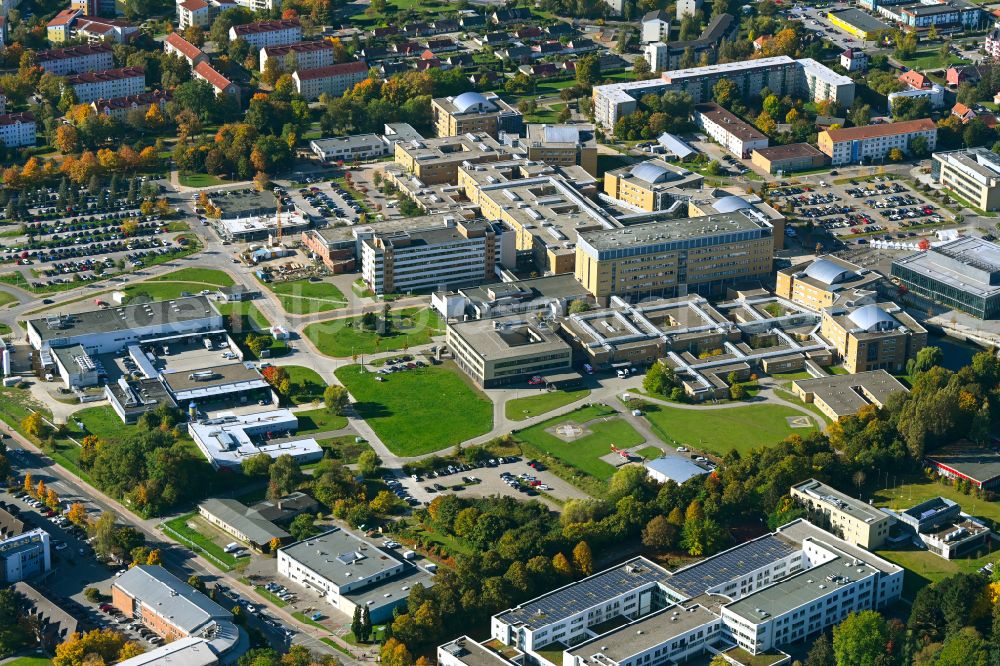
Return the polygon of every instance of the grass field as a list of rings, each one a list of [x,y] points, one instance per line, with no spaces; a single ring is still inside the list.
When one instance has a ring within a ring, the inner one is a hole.
[[[427,308],[410,308],[391,313],[393,324],[390,332],[381,334],[374,331],[364,331],[360,329],[360,317],[354,317],[330,320],[311,324],[304,329],[304,333],[316,346],[320,352],[329,356],[342,358],[350,357],[354,354],[369,354],[382,351],[394,351],[430,342],[432,335],[440,335],[444,333],[444,324],[436,312]]]
[[[352,464],[356,463],[361,453],[368,450],[372,450],[371,446],[365,441],[357,442],[357,437],[354,435],[344,435],[336,437],[317,440],[321,447],[329,451],[329,455],[343,464]]]
[[[324,408],[311,410],[294,412],[298,419],[298,427],[297,434],[313,436],[316,433],[338,430],[346,427],[348,423],[347,418],[336,414]]]
[[[233,278],[228,274],[223,271],[214,269],[194,268],[185,268],[152,278],[148,281],[154,282],[161,281],[178,281],[202,283],[210,285],[223,286],[231,286],[235,284]]]
[[[181,173],[179,176],[179,182],[182,186],[199,188],[204,187],[208,187],[225,184],[231,182],[206,173]]]
[[[349,365],[336,370],[336,376],[349,390],[356,402],[354,406],[360,417],[364,418],[390,450],[399,455],[410,456],[437,451],[485,433],[493,428],[493,405],[486,397],[470,386],[458,370],[452,366],[434,366],[395,373],[382,382],[375,381],[376,374],[362,371],[359,365]]]
[[[333,283],[323,282],[311,282],[307,280],[297,280],[284,282],[267,284],[268,288],[277,295],[285,311],[291,314],[312,314],[330,311],[346,306],[347,302],[342,292]]]
[[[155,282],[151,281],[129,285],[122,289],[128,296],[130,300],[144,294],[154,301],[175,299],[181,297],[185,294],[196,294],[205,289],[214,290],[213,285],[188,282]]]
[[[810,428],[790,428],[785,417],[805,417],[802,413],[779,405],[757,404],[727,409],[708,410],[684,409],[652,404],[645,407],[644,414],[654,429],[668,444],[687,445],[722,456],[734,449],[744,454],[755,448],[776,444],[792,434],[806,434]]]
[[[223,316],[229,317],[236,311],[244,321],[244,330],[247,323],[252,322],[260,329],[264,329],[269,328],[271,324],[267,319],[253,303],[244,301],[243,302],[225,303],[216,303],[216,307]]]
[[[629,448],[645,442],[644,438],[627,423],[616,416],[617,412],[603,406],[589,406],[552,419],[515,433],[517,439],[545,453],[556,457],[577,469],[601,480],[606,480],[617,470],[614,466],[599,459],[609,453],[612,444],[620,448]],[[585,427],[591,433],[571,441],[566,441],[546,430],[565,423],[574,423]]]
[[[18,301],[17,297],[10,293],[5,291],[0,291],[0,307],[10,304]]]
[[[591,394],[589,389],[583,389],[572,391],[547,391],[542,389],[535,395],[531,395],[510,400],[505,405],[506,418],[517,421],[524,420],[553,410],[581,399]]]
[[[311,369],[300,366],[283,366],[288,373],[291,385],[291,394],[288,399],[295,405],[299,405],[321,400],[325,389],[327,385],[320,375]]]
[[[4,662],[4,666],[51,666],[53,660],[43,657],[22,656]]]
[[[647,446],[638,450],[637,454],[649,460],[655,459],[663,456],[664,452],[662,449],[656,446]]]
[[[946,56],[942,56],[937,48],[920,50],[915,53],[913,58],[902,60],[899,61],[908,67],[922,71],[934,69],[942,69],[952,65],[960,65],[969,64],[968,60],[950,54]]]
[[[195,544],[195,551],[203,551],[212,556],[206,559],[226,571],[235,569],[240,560],[225,552],[222,547],[200,531],[189,526],[188,522],[196,524],[199,519],[197,511],[174,518],[164,523],[168,529],[164,530],[167,535],[176,540],[175,533],[181,537],[181,542],[189,546],[189,542]]]

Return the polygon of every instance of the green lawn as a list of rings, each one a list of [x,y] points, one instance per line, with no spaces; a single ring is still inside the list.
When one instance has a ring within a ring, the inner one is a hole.
[[[199,512],[195,511],[178,517],[163,523],[164,533],[176,540],[189,547],[194,544],[193,550],[197,552],[203,551],[212,557],[205,558],[226,572],[234,569],[240,560],[225,552],[222,547],[217,544],[210,538],[189,526],[188,522],[197,518]]]
[[[347,302],[342,292],[333,283],[323,282],[311,282],[307,280],[297,280],[277,283],[268,283],[267,286],[277,295],[285,311],[291,314],[312,314],[330,311],[346,306]]]
[[[128,296],[130,300],[142,295],[146,295],[153,300],[167,300],[179,298],[185,295],[194,295],[205,289],[214,290],[213,285],[187,282],[155,282],[151,281],[129,285],[122,289]]]
[[[708,410],[684,409],[652,404],[645,408],[644,415],[665,442],[679,445],[683,444],[722,456],[734,449],[744,454],[755,448],[776,444],[792,434],[806,434],[810,428],[790,428],[785,417],[804,417],[803,413],[779,405],[757,404],[727,409]]]
[[[918,50],[912,58],[899,61],[908,67],[922,71],[936,69],[943,69],[953,65],[958,65],[969,64],[968,60],[956,56],[952,54],[942,56],[937,48],[932,49]]]
[[[229,181],[206,173],[189,173],[191,174],[179,173],[179,181],[181,185],[189,187],[202,188],[225,184],[233,181]]]
[[[231,286],[235,284],[233,278],[222,270],[199,268],[185,268],[152,278],[150,281],[181,281],[201,283],[219,286]]]
[[[603,406],[589,406],[552,419],[515,433],[517,439],[563,461],[569,465],[598,479],[606,480],[617,470],[614,466],[601,460],[600,457],[609,454],[611,444],[621,448],[629,448],[645,442],[644,438],[626,422],[617,416],[617,412]],[[574,423],[584,427],[591,432],[570,442],[547,431],[565,423]]]
[[[70,435],[79,440],[86,434],[92,434],[105,441],[113,442],[137,433],[140,428],[136,425],[125,425],[110,406],[96,406],[82,409],[72,414],[68,423]],[[186,434],[176,441],[189,447],[195,454],[198,459],[202,459],[203,455],[182,426],[182,431]],[[84,431],[80,431],[77,427],[75,421],[80,421],[84,426]],[[78,454],[75,450],[72,456],[74,460],[78,459]]]
[[[352,464],[356,463],[360,454],[365,451],[372,450],[371,446],[365,441],[357,442],[358,437],[354,435],[343,435],[337,437],[322,439],[318,440],[319,445],[323,448],[329,451],[329,456],[339,461],[343,464]]]
[[[642,448],[637,451],[638,455],[650,460],[659,458],[664,455],[665,452],[660,447],[654,446],[648,446]]]
[[[572,391],[548,391],[541,389],[537,394],[510,400],[505,404],[505,412],[508,419],[519,421],[539,415],[569,404],[590,395],[590,389],[583,389]]]
[[[312,410],[294,412],[298,419],[297,435],[312,435],[316,433],[338,430],[346,427],[348,423],[347,418],[336,414],[324,408]]]
[[[288,399],[295,405],[299,405],[313,402],[322,399],[324,390],[327,385],[320,375],[311,369],[300,366],[283,366],[288,373],[291,385],[291,394]]]
[[[350,357],[354,354],[369,354],[382,351],[393,351],[428,343],[433,335],[440,335],[444,333],[444,323],[435,311],[428,308],[407,308],[391,314],[393,325],[390,332],[381,334],[374,331],[364,331],[360,329],[360,317],[353,317],[329,320],[308,325],[303,332],[316,346],[320,352],[329,356],[342,358]]]
[[[0,307],[10,304],[18,301],[17,297],[10,293],[5,291],[0,291]]]
[[[216,307],[223,316],[231,316],[234,312],[239,314],[243,322],[243,330],[247,330],[247,326],[251,321],[259,329],[265,329],[270,328],[271,324],[267,319],[252,302],[242,301],[243,302],[225,303],[216,303]]]
[[[11,660],[4,663],[4,666],[51,666],[53,660],[43,657],[38,657],[22,656]]]
[[[473,388],[454,366],[435,366],[394,373],[381,382],[376,381],[377,374],[363,371],[357,364],[339,368],[335,374],[349,390],[356,402],[354,407],[361,418],[365,419],[391,451],[402,456],[412,456],[437,451],[485,433],[493,428],[493,406],[489,399]]]

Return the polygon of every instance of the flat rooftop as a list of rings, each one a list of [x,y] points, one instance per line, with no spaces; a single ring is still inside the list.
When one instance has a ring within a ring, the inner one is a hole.
[[[811,479],[792,487],[794,489],[807,495],[814,500],[828,505],[843,513],[850,515],[867,523],[872,523],[888,519],[887,514],[872,506],[860,500],[851,497],[815,479]]]
[[[834,375],[812,379],[795,380],[795,385],[807,393],[812,393],[838,415],[854,414],[869,403],[880,407],[884,405],[889,395],[896,392],[908,392],[907,388],[886,371],[881,369],[849,375]]]
[[[589,297],[589,293],[576,279],[573,273],[560,274],[521,280],[483,285],[458,290],[461,294],[472,301],[482,303],[501,303],[508,300],[521,301],[549,298]]]
[[[509,666],[510,662],[466,636],[463,636],[437,648],[447,653],[467,666]]]
[[[839,586],[876,576],[878,572],[875,568],[864,562],[853,563],[852,559],[838,556],[832,560],[784,579],[725,606],[727,610],[755,624],[762,622],[769,617],[779,616],[794,609],[808,604],[835,591]],[[834,580],[827,579],[834,576]]]
[[[721,237],[736,234],[747,234],[738,239],[747,240],[760,236],[764,229],[770,230],[770,225],[742,210],[701,217],[678,219],[667,219],[649,223],[635,224],[628,227],[580,232],[580,240],[599,252],[635,248],[639,246],[647,246],[654,248],[670,249],[672,244],[704,238]]]
[[[557,148],[596,147],[597,143],[593,125],[557,125],[533,123],[526,125],[526,140],[529,145],[543,146]]]
[[[599,654],[616,663],[622,663],[635,655],[657,647],[675,637],[707,624],[719,622],[719,617],[702,606],[696,604],[688,608],[678,605],[669,607],[592,639],[567,651],[570,655],[583,659],[585,664],[590,659]],[[593,663],[605,663],[603,659]]]
[[[29,320],[28,325],[36,331],[43,342],[51,343],[78,336],[111,333],[125,329],[143,328],[190,322],[213,317],[221,317],[212,302],[206,296],[193,296],[163,301],[157,301],[104,309],[91,310],[70,314],[54,315]]]
[[[223,217],[247,217],[257,214],[273,212],[277,209],[274,192],[270,191],[258,191],[254,189],[245,189],[243,190],[221,190],[209,193],[209,201],[222,211]]]
[[[249,384],[263,383],[263,387],[267,385],[259,371],[252,364],[236,363],[231,363],[201,369],[195,372],[182,371],[162,374],[163,379],[168,388],[176,395],[181,393],[194,392],[204,392],[215,388],[244,383]]]
[[[979,448],[968,444],[949,447],[927,454],[926,458],[930,461],[981,483],[985,483],[1000,477],[1000,454],[991,449]]]
[[[277,228],[277,215],[256,216],[221,219],[215,223],[223,227],[227,232],[235,236],[272,230]],[[281,224],[284,234],[294,230],[304,229],[310,227],[310,222],[297,212],[281,212]]]
[[[779,539],[799,550],[806,541],[819,544],[828,550],[841,553],[849,557],[865,563],[886,574],[894,574],[900,572],[902,568],[882,558],[867,550],[838,538],[803,519],[798,519],[779,528],[775,535]]]
[[[664,581],[666,586],[690,598],[704,594],[709,590],[795,553],[799,549],[770,534],[741,544],[674,572]]]
[[[173,625],[186,632],[193,633],[199,632],[212,622],[231,622],[233,615],[206,595],[194,589],[159,566],[140,565],[131,568],[116,579],[113,585],[162,616],[168,618]]]
[[[412,565],[380,549],[356,535],[340,528],[334,528],[329,531],[285,547],[280,550],[301,565],[338,584],[342,582],[368,578],[390,570],[402,564]]]
[[[526,602],[517,607],[496,615],[497,619],[508,624],[535,628],[556,623],[572,615],[599,605],[628,591],[662,582],[668,574],[665,570],[642,557],[638,557]]]
[[[855,8],[849,8],[838,11],[828,13],[829,16],[840,20],[848,24],[865,32],[875,32],[881,30],[888,30],[889,26],[883,22],[860,10]]]
[[[971,149],[939,153],[933,155],[936,160],[947,163],[951,166],[958,168],[984,186],[995,187],[1000,176],[1000,157],[991,151],[981,148],[973,148]]]
[[[510,317],[469,321],[449,324],[450,331],[462,339],[485,360],[493,360],[507,358],[516,358],[531,354],[541,354],[547,352],[564,352],[569,350],[569,345],[559,337],[556,331],[557,325],[543,324],[527,316],[521,317]]]
[[[908,269],[953,287],[961,291],[985,298],[1000,293],[1000,245],[972,236],[967,236],[897,260],[893,262],[893,269],[900,267]]]
[[[189,432],[202,449],[210,456],[213,465],[237,466],[247,457],[263,453],[275,458],[286,454],[298,458],[318,459],[322,457],[322,449],[314,438],[297,438],[280,436],[298,428],[298,418],[288,409],[272,409],[238,415],[232,414],[188,424]]]
[[[826,155],[810,144],[806,143],[791,143],[793,144],[778,145],[755,149],[754,152],[760,155],[764,158],[770,161],[777,161],[800,158],[813,157],[824,157]]]

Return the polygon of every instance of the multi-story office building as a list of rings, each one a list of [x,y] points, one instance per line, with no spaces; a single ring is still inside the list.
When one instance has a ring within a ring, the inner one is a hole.
[[[252,51],[258,51],[266,46],[285,45],[300,42],[302,38],[302,28],[298,19],[285,19],[281,20],[265,21],[233,26],[229,32],[230,40],[242,39],[248,43]]]
[[[47,532],[39,528],[8,537],[0,540],[0,575],[3,583],[10,584],[44,574],[50,571],[51,567],[50,538]]]
[[[520,381],[532,376],[568,372],[572,364],[572,348],[557,335],[558,323],[539,316],[525,315],[451,323],[447,326],[447,344],[460,368],[481,388],[490,388]]]
[[[382,136],[375,134],[362,134],[358,135],[317,139],[310,141],[310,148],[320,161],[325,163],[352,162],[359,160],[374,159],[392,154],[392,144]]]
[[[494,162],[506,157],[502,145],[487,133],[479,133],[418,140],[402,141],[395,143],[394,156],[395,162],[411,173],[425,185],[431,185],[457,182],[459,167],[467,163]]]
[[[751,152],[759,148],[767,148],[769,141],[768,137],[757,129],[714,102],[695,105],[693,115],[696,122],[705,132],[732,154],[739,158],[745,158],[750,156]]]
[[[958,31],[980,29],[987,23],[989,16],[981,7],[961,0],[939,0],[926,3],[906,4],[899,6],[878,6],[879,13],[889,18],[907,29],[922,31],[928,30],[933,26],[939,32],[949,33]]]
[[[226,95],[235,95],[239,94],[239,87],[213,67],[209,61],[203,61],[195,65],[192,71],[194,77],[205,81],[212,86],[214,91],[217,96]]]
[[[275,46],[269,46],[260,50],[259,57],[259,68],[262,73],[265,69],[268,61],[273,60],[277,63],[278,70],[282,72],[289,72],[297,70],[310,70],[334,65],[334,46],[332,42],[325,40],[318,40]]]
[[[13,148],[36,145],[36,122],[32,113],[28,112],[17,113],[0,115],[0,143],[9,148]]]
[[[775,293],[779,296],[783,297],[817,312],[849,299],[855,303],[874,299],[875,289],[884,278],[879,274],[832,255],[828,255],[809,262],[794,265],[777,271]]]
[[[851,497],[815,479],[810,479],[791,487],[790,496],[808,510],[822,514],[831,527],[833,532],[846,541],[869,550],[875,550],[884,544],[888,536],[890,527],[895,521],[887,514],[863,501]]]
[[[339,97],[359,83],[365,80],[368,76],[368,64],[362,60],[311,69],[297,69],[292,76],[298,93],[308,100],[316,100],[323,94],[333,97]]]
[[[121,97],[141,94],[145,88],[145,74],[143,69],[139,67],[125,67],[125,68],[83,73],[67,77],[66,84],[74,90],[78,103],[89,103],[99,99]]]
[[[644,558],[636,558],[546,594],[492,617],[491,639],[505,646],[500,650],[464,637],[438,648],[438,662],[444,666],[502,666],[527,662],[550,666],[626,666],[680,663],[700,655],[746,651],[753,655],[768,653],[818,634],[857,611],[882,608],[898,599],[902,591],[903,569],[825,531],[804,520],[796,520],[771,533],[670,573]]]
[[[660,71],[676,69],[680,67],[686,53],[700,63],[705,56],[711,63],[716,60],[718,47],[723,40],[731,38],[738,27],[738,23],[730,13],[715,14],[698,39],[679,41],[669,41],[669,34],[645,44],[644,55],[652,71]]]
[[[970,202],[977,208],[984,211],[992,211],[1000,209],[1000,157],[985,148],[973,148],[969,149],[938,153],[933,154],[931,175],[938,183],[953,190],[964,199]]]
[[[523,120],[521,113],[494,93],[481,93],[469,91],[454,97],[438,98],[432,100],[431,110],[433,123],[437,137],[445,137],[484,132],[495,138],[502,132],[521,135]]]
[[[849,373],[856,373],[880,369],[895,373],[904,372],[908,360],[916,357],[918,351],[927,344],[927,331],[912,317],[896,306],[888,303],[870,303],[857,307],[838,305],[822,310],[821,335],[835,346],[838,355]]]
[[[831,159],[832,166],[856,163],[867,163],[886,159],[892,149],[899,149],[905,154],[910,152],[911,141],[919,137],[925,139],[928,151],[933,151],[936,146],[937,128],[933,120],[927,118],[916,120],[823,131],[819,133],[817,143],[819,149]]]
[[[617,120],[636,111],[639,99],[647,93],[662,94],[668,91],[688,92],[696,103],[712,101],[714,84],[725,78],[736,84],[740,97],[750,98],[766,87],[779,96],[788,95],[801,97],[811,101],[832,100],[848,108],[852,104],[854,96],[854,84],[852,80],[836,73],[811,59],[795,60],[787,56],[766,58],[668,71],[663,72],[659,78],[598,86],[593,88],[593,107],[597,122],[608,129],[612,129]]]
[[[361,240],[361,276],[374,294],[397,293],[477,284],[495,280],[499,259],[502,230],[499,225],[481,220],[446,220],[445,226],[384,233],[375,232]]]
[[[177,55],[187,61],[192,68],[200,63],[209,61],[208,56],[199,48],[185,39],[178,32],[171,32],[163,41],[163,46],[166,53]]]
[[[526,138],[518,138],[515,145],[526,152],[528,159],[553,166],[566,166],[579,165],[592,175],[597,174],[597,143],[593,125],[566,125],[528,124],[526,128]]]
[[[655,211],[668,209],[674,204],[681,189],[696,189],[701,187],[705,178],[680,166],[674,165],[659,159],[653,159],[634,165],[629,165],[605,172],[604,179],[604,190],[608,196],[643,211]]]
[[[718,294],[727,286],[743,280],[762,279],[770,273],[774,251],[773,225],[754,209],[740,209],[718,215],[684,219],[670,219],[606,230],[580,232],[577,244],[575,269],[577,278],[597,299],[606,300],[611,294],[632,297],[651,296],[675,296],[690,292]]]
[[[975,236],[967,236],[894,261],[891,270],[891,275],[897,278],[912,292],[946,306],[963,311],[981,319],[995,319],[1000,317],[1000,246]]]
[[[42,51],[37,54],[37,64],[48,73],[58,76],[67,76],[71,74],[107,70],[114,66],[113,52],[111,46],[103,44],[76,46]]]
[[[115,578],[111,588],[112,605],[127,617],[138,621],[168,642],[190,638],[202,638],[208,641],[208,648],[222,663],[231,664],[249,649],[249,637],[233,620],[232,613],[224,609],[207,596],[173,575],[160,566],[137,565]]]
[[[353,615],[356,608],[368,607],[372,623],[381,623],[392,619],[393,609],[406,604],[408,595],[405,591],[418,583],[429,589],[433,584],[433,575],[421,567],[400,558],[393,551],[381,548],[356,535],[339,528],[334,529],[279,549],[277,556],[277,568],[278,574],[307,589],[315,591],[323,600],[341,613],[345,622]]]

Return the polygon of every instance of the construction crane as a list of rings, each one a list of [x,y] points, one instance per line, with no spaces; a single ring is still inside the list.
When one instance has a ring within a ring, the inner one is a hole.
[[[280,190],[276,186],[273,190],[276,203],[276,235],[277,243],[280,244],[282,240],[281,208],[282,204]]]

